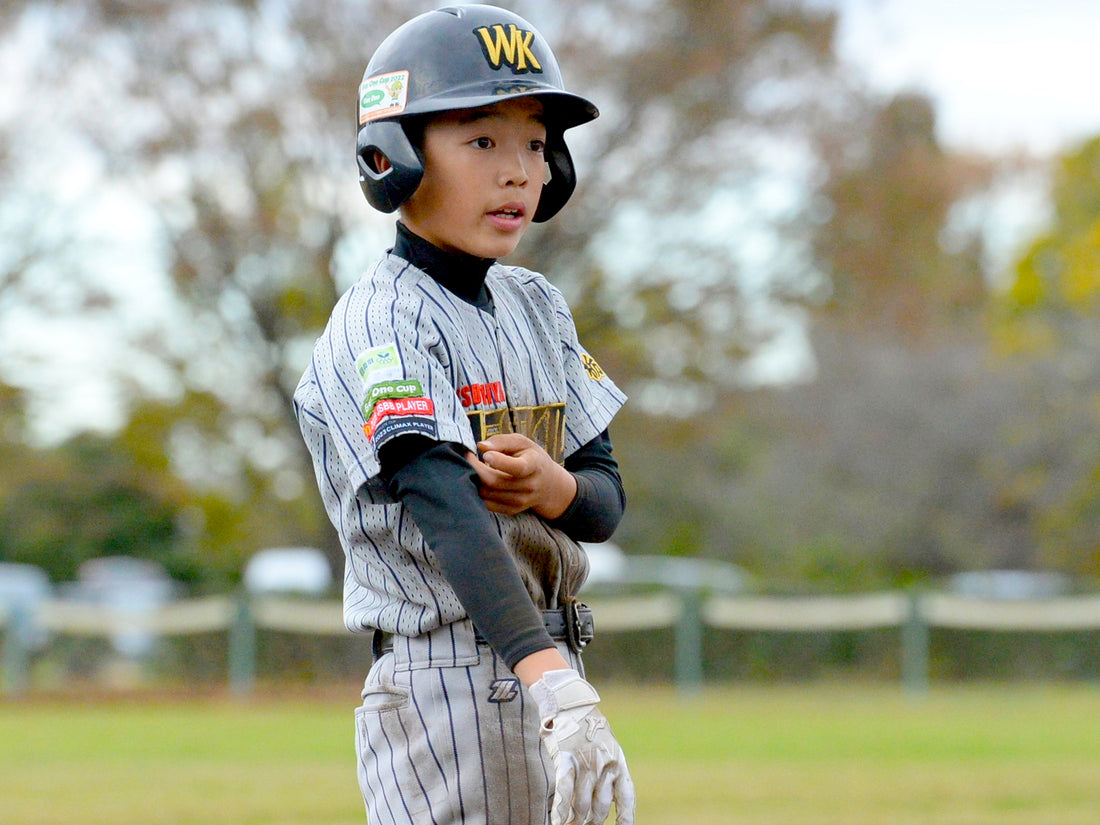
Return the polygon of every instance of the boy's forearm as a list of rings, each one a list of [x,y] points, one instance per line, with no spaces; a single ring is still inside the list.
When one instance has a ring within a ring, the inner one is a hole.
[[[515,565],[478,496],[471,469],[462,456],[449,445],[436,443],[427,450],[415,452],[405,465],[385,472],[391,494],[404,504],[437,558],[439,567],[475,626],[510,667],[532,652],[553,647],[553,643]]]

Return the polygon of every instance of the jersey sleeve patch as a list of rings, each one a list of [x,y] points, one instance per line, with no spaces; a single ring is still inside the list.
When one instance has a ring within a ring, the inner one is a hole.
[[[435,410],[433,401],[425,397],[383,399],[376,403],[370,416],[364,424],[364,431],[368,439],[374,443],[376,447],[396,436],[406,434],[421,434],[434,439],[436,435]]]
[[[383,381],[401,379],[404,375],[402,361],[395,342],[391,342],[362,351],[356,358],[356,368],[364,384],[370,386]]]
[[[362,351],[356,358],[356,368],[363,382],[364,390],[361,405],[364,433],[375,450],[391,439],[404,434],[417,434],[436,439],[438,431],[433,400],[425,396],[421,382],[405,376],[405,368],[396,342],[389,342]]]
[[[581,354],[581,361],[588,376],[594,381],[601,381],[606,375],[604,371],[593,357],[586,352]]]
[[[411,398],[424,395],[421,382],[411,379],[381,381],[368,387],[362,403],[362,410],[364,422],[370,419],[377,404],[381,401],[389,399]]]

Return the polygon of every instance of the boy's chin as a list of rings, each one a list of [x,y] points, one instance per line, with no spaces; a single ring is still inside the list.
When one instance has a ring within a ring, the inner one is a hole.
[[[516,243],[508,244],[507,246],[495,255],[486,255],[481,257],[492,258],[504,258],[512,254],[518,246],[518,242]]]
[[[473,243],[466,249],[467,253],[482,258],[490,258],[494,259],[503,258],[511,254],[518,246],[521,238],[520,234],[516,236],[478,243]]]

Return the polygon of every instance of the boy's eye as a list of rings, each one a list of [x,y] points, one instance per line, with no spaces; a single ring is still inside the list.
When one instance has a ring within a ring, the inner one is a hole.
[[[488,149],[492,147],[492,140],[488,137],[477,137],[473,142],[476,147],[480,149]]]
[[[545,153],[546,145],[545,140],[538,139],[530,141],[529,148],[533,151],[541,154]]]

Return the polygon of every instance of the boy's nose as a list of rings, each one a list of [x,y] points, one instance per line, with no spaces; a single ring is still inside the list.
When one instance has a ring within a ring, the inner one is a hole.
[[[501,180],[502,184],[507,186],[511,185],[520,186],[525,185],[531,177],[531,174],[527,167],[528,163],[533,165],[534,161],[529,161],[525,163],[522,153],[518,153],[510,157],[508,161],[503,167],[501,171]]]

